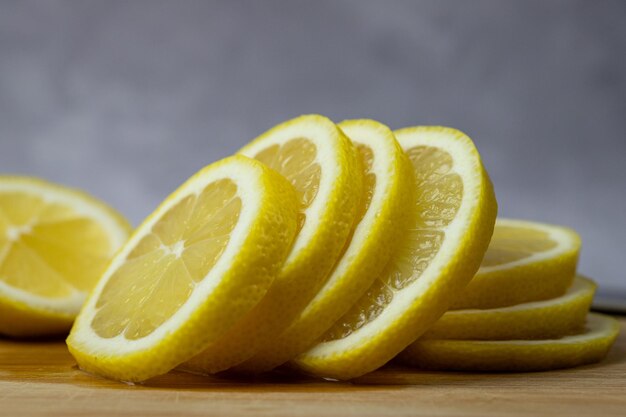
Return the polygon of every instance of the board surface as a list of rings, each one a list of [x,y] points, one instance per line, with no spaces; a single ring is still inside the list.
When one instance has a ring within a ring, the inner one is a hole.
[[[91,376],[78,370],[63,341],[22,342],[0,339],[0,416],[58,415],[63,416],[166,416],[174,415],[259,416],[425,416],[572,416],[626,416],[626,320],[622,319],[622,330],[618,341],[607,358],[601,363],[568,370],[521,374],[483,374],[426,372],[392,366],[387,367],[349,383],[332,382],[284,374],[275,374],[258,379],[210,378],[176,372],[156,378],[147,384],[132,386]]]

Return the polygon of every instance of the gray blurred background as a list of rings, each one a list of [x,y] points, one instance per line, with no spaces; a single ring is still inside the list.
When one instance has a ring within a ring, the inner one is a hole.
[[[110,203],[137,224],[175,187],[204,165],[228,155],[272,125],[302,113],[322,113],[336,120],[359,117],[375,118],[394,128],[418,124],[444,124],[464,130],[475,140],[495,184],[501,215],[558,223],[576,228],[585,240],[580,269],[607,286],[626,288],[626,55],[626,1],[499,1],[318,1],[5,1],[0,1],[0,171],[39,176],[84,189]]]

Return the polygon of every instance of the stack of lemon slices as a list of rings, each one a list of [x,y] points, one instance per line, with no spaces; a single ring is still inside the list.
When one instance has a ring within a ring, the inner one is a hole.
[[[498,219],[493,236],[478,273],[449,311],[417,341],[410,345],[398,358],[403,363],[427,369],[471,371],[537,371],[568,367],[599,361],[604,357],[617,336],[620,326],[614,319],[598,314],[588,313],[596,287],[592,280],[576,274],[576,266],[581,243],[579,236],[572,230],[557,226],[517,220]]]
[[[425,368],[477,370],[528,370],[572,366],[602,359],[615,337],[618,325],[611,318],[587,314],[595,286],[588,278],[574,277],[580,241],[575,233],[560,227],[508,220],[496,220],[497,206],[492,184],[472,140],[460,131],[444,127],[414,127],[393,131],[374,120],[351,120],[336,124],[321,115],[305,115],[281,124],[259,136],[234,155],[205,167],[179,187],[129,236],[128,224],[110,208],[81,193],[36,180],[0,177],[0,328],[0,333],[19,337],[66,332],[74,320],[67,344],[82,370],[118,380],[140,382],[176,369],[205,375],[226,371],[242,374],[259,373],[282,367],[326,378],[351,379],[376,369],[395,358]]]

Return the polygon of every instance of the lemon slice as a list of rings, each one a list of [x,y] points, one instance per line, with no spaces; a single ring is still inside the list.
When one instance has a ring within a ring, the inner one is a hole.
[[[136,382],[167,372],[217,340],[262,299],[289,252],[297,227],[297,197],[294,190],[282,177],[258,162],[242,156],[234,156],[208,166],[193,176],[163,202],[138,228],[112,261],[79,315],[67,341],[70,350],[83,370],[115,379]]]
[[[415,127],[396,131],[396,137],[412,163],[415,177],[416,199],[411,210],[410,224],[384,272],[362,298],[323,337],[321,342],[296,358],[292,363],[307,372],[326,377],[345,379],[356,377],[382,366],[429,328],[447,309],[451,300],[458,295],[477,271],[492,234],[497,209],[492,187],[477,151],[469,138],[457,130],[441,127]]]
[[[520,220],[498,219],[490,245],[477,274],[451,308],[453,309],[494,308],[515,305],[527,302],[549,299],[563,295],[574,279],[581,243],[580,237],[572,230],[564,227]]]
[[[591,312],[587,317],[586,329],[579,334],[566,336],[561,338],[542,340],[473,341],[465,340],[425,340],[414,343],[397,358],[402,363],[424,369],[468,371],[515,371],[519,372],[542,371],[571,367],[598,362],[604,358],[613,344],[619,332],[619,323],[611,317]]]
[[[124,243],[130,232],[130,226],[124,218],[105,204],[82,192],[33,178],[5,176],[0,176],[0,333],[13,336],[28,336],[58,334],[68,331],[83,302],[116,250]]]
[[[343,254],[322,288],[285,331],[252,358],[241,365],[236,369],[257,372],[269,370],[289,360],[308,348],[350,308],[379,275],[396,247],[411,207],[411,199],[413,187],[411,165],[392,133],[387,127],[373,120],[353,120],[341,122],[339,126],[357,148],[365,181],[356,223],[351,239],[343,249]]]
[[[583,327],[587,313],[590,307],[596,287],[592,281],[579,276],[563,296],[549,300],[525,303],[514,306],[491,309],[484,309],[456,310],[445,313],[430,330],[423,335],[421,339],[457,339],[482,340],[539,339],[547,339],[575,332]]]
[[[240,153],[257,159],[286,177],[298,192],[300,200],[299,233],[282,270],[266,296],[259,305],[216,344],[186,363],[181,369],[202,373],[215,373],[241,363],[268,344],[285,329],[316,293],[339,257],[352,229],[361,195],[363,179],[355,148],[333,122],[323,116],[307,115],[288,121],[273,128],[256,139],[242,149]]]

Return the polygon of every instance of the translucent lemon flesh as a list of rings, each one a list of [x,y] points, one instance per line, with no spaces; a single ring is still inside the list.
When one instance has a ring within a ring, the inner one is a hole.
[[[360,223],[370,206],[376,186],[376,176],[373,170],[374,153],[370,147],[364,144],[358,143],[354,143],[355,149],[357,150],[357,154],[360,160],[363,172],[363,192],[357,212],[357,215],[355,225]],[[348,243],[351,241],[348,238]]]
[[[228,178],[208,184],[200,193],[188,195],[169,210],[142,239],[128,256],[125,262],[110,278],[101,293],[96,306],[98,310],[90,325],[101,338],[112,338],[122,334],[128,340],[140,339],[150,334],[178,311],[192,293],[196,285],[203,280],[220,257],[229,241],[230,235],[237,222],[241,209],[241,200],[237,195],[237,185]]]
[[[321,168],[316,161],[317,150],[314,144],[306,138],[297,138],[288,141],[281,145],[273,145],[268,147],[255,155],[254,158],[283,175],[292,184],[296,190],[300,199],[300,212],[298,221],[299,229],[301,229],[306,220],[305,210],[311,205],[318,193],[321,175]]]
[[[392,258],[382,275],[346,316],[341,319],[324,337],[323,341],[327,341],[345,338],[378,317],[392,301],[396,293],[418,279],[438,252],[445,237],[444,229],[455,217],[460,206],[463,193],[462,180],[458,174],[452,171],[454,159],[443,149],[426,146],[416,146],[406,151],[414,169],[417,193],[414,205],[411,210],[414,214],[404,238],[406,243],[399,245],[400,250]]]
[[[482,262],[481,266],[486,267],[507,264],[527,258],[531,257],[534,253],[547,251],[557,246],[557,242],[550,238],[549,234],[543,230],[528,228],[515,227],[503,225],[498,225],[495,229],[488,249]]]
[[[14,288],[39,296],[52,298],[65,297],[78,290],[87,291],[91,289],[105,268],[113,248],[109,236],[104,227],[93,219],[82,216],[69,206],[58,203],[49,202],[38,196],[15,191],[0,192],[0,280]]]

